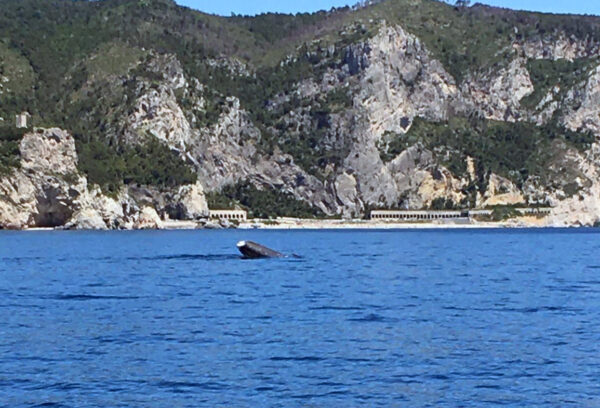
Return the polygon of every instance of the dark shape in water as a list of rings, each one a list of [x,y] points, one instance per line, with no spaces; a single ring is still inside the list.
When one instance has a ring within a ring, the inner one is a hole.
[[[237,245],[238,249],[242,254],[245,258],[249,259],[272,258],[281,258],[285,256],[281,253],[276,251],[254,242],[250,241],[240,241]]]

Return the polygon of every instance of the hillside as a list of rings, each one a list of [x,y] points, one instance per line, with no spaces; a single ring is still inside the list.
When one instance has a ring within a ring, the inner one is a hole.
[[[481,5],[465,8],[431,0],[386,0],[363,8],[345,8],[311,14],[219,17],[180,7],[170,0],[0,0],[0,183],[0,209],[6,214],[24,213],[20,226],[64,225],[78,212],[93,213],[99,226],[133,225],[125,210],[107,216],[106,205],[134,208],[129,217],[139,217],[144,208],[175,218],[201,217],[205,202],[183,211],[178,201],[182,189],[207,198],[211,207],[247,206],[255,215],[362,216],[373,208],[475,208],[498,205],[548,205],[556,207],[552,218],[556,224],[594,224],[600,217],[600,174],[597,139],[600,134],[600,18],[510,11]],[[28,110],[36,127],[61,129],[73,136],[75,178],[86,181],[77,190],[83,196],[94,190],[94,201],[63,200],[59,208],[68,208],[68,215],[49,222],[43,211],[59,211],[51,201],[63,196],[70,184],[62,175],[51,188],[36,178],[27,209],[16,181],[28,175],[22,131],[14,129],[14,115]]]

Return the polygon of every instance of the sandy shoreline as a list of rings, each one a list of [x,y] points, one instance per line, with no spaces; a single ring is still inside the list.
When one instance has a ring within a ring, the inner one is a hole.
[[[307,230],[330,229],[355,229],[362,230],[379,229],[383,230],[396,229],[489,229],[512,228],[551,228],[543,218],[531,217],[527,216],[498,222],[480,221],[469,219],[440,220],[417,222],[407,222],[372,220],[355,219],[353,220],[322,220],[287,218],[278,218],[275,220],[249,220],[248,222],[240,224],[238,228],[243,229],[276,229],[280,230],[291,229]]]
[[[403,222],[364,220],[360,219],[352,220],[320,220],[310,219],[280,218],[273,220],[256,219],[238,224],[220,225],[216,223],[207,224],[204,222],[171,220],[163,221],[159,227],[150,230],[185,230],[208,229],[272,230],[394,230],[437,229],[492,229],[513,228],[525,229],[554,228],[544,223],[542,219],[530,217],[521,217],[523,218],[497,222],[484,222],[464,219],[458,220],[438,220],[431,222]],[[30,228],[22,231],[46,231],[61,230],[61,228]]]
[[[315,221],[311,220],[293,221],[289,220],[281,221],[274,223],[251,222],[240,224],[238,229],[256,229],[279,230],[302,230],[341,229],[372,230],[413,229],[471,229],[494,228],[505,228],[509,226],[499,223],[473,223],[469,224],[447,223],[412,223],[390,222],[352,221],[328,220],[321,220]]]

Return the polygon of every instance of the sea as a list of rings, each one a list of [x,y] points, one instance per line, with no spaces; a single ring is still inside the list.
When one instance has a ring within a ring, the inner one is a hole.
[[[0,232],[0,407],[549,407],[600,407],[600,231],[592,229],[566,230],[497,230],[295,231],[253,231],[35,232]],[[284,259],[243,260],[235,247],[239,240],[253,240],[290,255]]]

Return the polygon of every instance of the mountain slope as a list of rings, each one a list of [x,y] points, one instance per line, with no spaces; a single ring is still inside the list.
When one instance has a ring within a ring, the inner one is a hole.
[[[136,185],[173,189],[200,182],[214,205],[251,203],[257,214],[287,215],[302,214],[362,216],[371,208],[461,208],[508,204],[541,204],[562,207],[584,201],[582,222],[594,223],[599,217],[594,149],[599,134],[600,18],[517,12],[478,5],[462,9],[432,0],[387,0],[362,8],[347,8],[312,14],[220,18],[181,7],[169,0],[107,0],[99,2],[55,0],[0,0],[0,73],[2,80],[0,114],[5,120],[0,136],[0,169],[10,178],[11,168],[19,166],[19,137],[11,128],[14,114],[27,109],[37,126],[60,127],[74,134],[78,155],[78,171],[108,194],[117,194]],[[279,204],[259,208],[265,199]],[[557,210],[556,224],[566,220]]]

